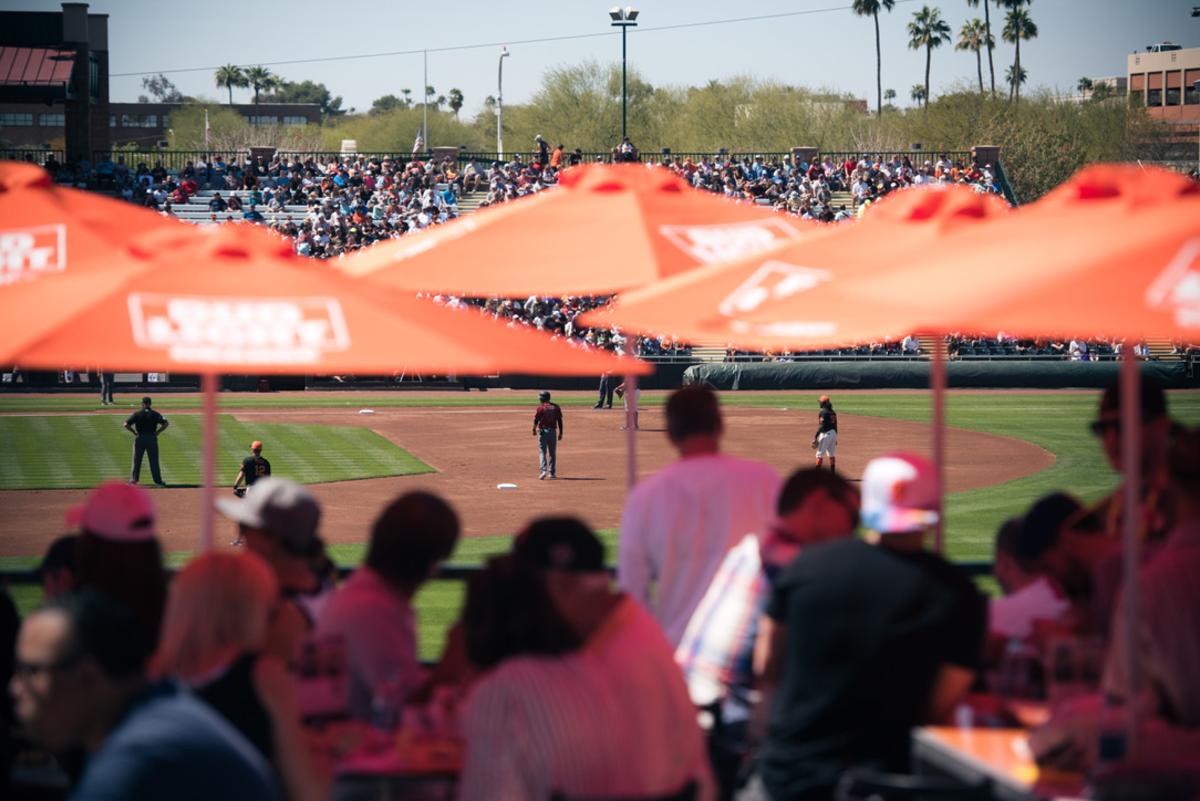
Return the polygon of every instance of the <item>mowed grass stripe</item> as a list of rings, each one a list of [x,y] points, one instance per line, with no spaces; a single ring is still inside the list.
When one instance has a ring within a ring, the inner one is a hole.
[[[133,444],[131,436],[122,429],[123,417],[112,415],[61,415],[57,416],[0,416],[0,490],[90,488],[107,479],[127,479]],[[276,474],[311,483],[433,472],[432,468],[379,435],[364,428],[268,423],[245,424],[228,415],[218,415],[216,472],[218,484],[231,483],[252,439],[262,439],[267,445],[265,452]],[[199,485],[202,454],[200,416],[179,414],[170,416],[171,425],[159,440],[160,460],[164,480],[171,485]],[[142,467],[144,484],[150,480],[148,459]]]

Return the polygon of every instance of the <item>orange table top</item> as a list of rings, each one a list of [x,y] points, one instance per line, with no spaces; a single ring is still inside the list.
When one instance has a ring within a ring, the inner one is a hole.
[[[1079,797],[1083,788],[1082,776],[1044,771],[1036,765],[1029,747],[1027,730],[1022,728],[986,728],[924,727],[915,732],[917,759],[961,778],[985,776],[1007,791],[1004,796],[1016,798],[1066,798]]]

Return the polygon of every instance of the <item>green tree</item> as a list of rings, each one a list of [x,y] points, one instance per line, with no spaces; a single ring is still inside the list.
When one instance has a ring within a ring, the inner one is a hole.
[[[152,98],[157,103],[179,103],[185,99],[174,84],[162,73],[143,77],[141,82],[142,88],[149,93],[149,97],[140,94],[138,101],[144,103],[150,102]]]
[[[413,101],[411,97],[412,89],[405,88],[400,91],[403,96],[404,108],[412,108],[413,104]]]
[[[926,90],[924,84],[914,84],[910,90],[910,98],[920,106],[926,98]]]
[[[960,30],[958,42],[954,49],[962,51],[966,50],[973,51],[977,58],[977,71],[980,94],[984,93],[984,86],[982,78],[981,51],[984,47],[991,47],[987,40],[988,34],[984,22],[977,18],[965,22]]]
[[[259,65],[248,68],[245,73],[246,80],[254,92],[253,103],[257,105],[260,99],[260,92],[273,90],[280,85],[280,78],[265,67]]]
[[[405,108],[404,101],[392,94],[387,94],[374,100],[368,113],[374,115],[389,113],[397,109]]]
[[[1091,92],[1094,88],[1094,84],[1091,78],[1084,76],[1079,79],[1077,83],[1077,90],[1082,95]]]
[[[990,13],[988,0],[966,0],[968,6],[973,8],[982,5],[985,12],[984,25],[986,33],[987,50],[989,62],[990,90],[993,95],[995,94],[995,74],[993,58],[993,52],[995,44],[995,39],[991,31],[990,22]]]
[[[329,89],[322,83],[316,83],[310,80],[294,82],[280,80],[272,92],[263,98],[268,102],[279,103],[306,103],[318,105],[323,118],[335,117],[347,113],[342,107],[342,96],[333,97]]]
[[[854,13],[859,16],[870,16],[874,19],[877,65],[877,111],[882,114],[882,88],[880,31],[878,15],[881,9],[889,12],[894,8],[895,0],[853,0],[851,8]]]
[[[1010,87],[1015,87],[1019,97],[1019,86],[1026,83],[1028,75],[1025,69],[1015,64],[1010,66],[1006,69],[1005,78]]]
[[[909,40],[908,45],[910,49],[918,50],[922,48],[926,49],[926,60],[923,104],[928,108],[930,93],[930,75],[932,50],[951,40],[951,30],[949,24],[941,18],[940,10],[925,5],[920,11],[914,12],[913,20],[908,23]]]
[[[457,88],[452,88],[449,92],[449,106],[457,121],[460,111],[464,103],[464,96],[461,90]]]
[[[228,91],[229,101],[229,105],[233,106],[232,88],[245,88],[250,85],[243,70],[240,66],[232,64],[228,64],[221,67],[216,71],[215,78],[215,83],[218,88],[226,88]]]
[[[1020,44],[1022,40],[1030,40],[1038,36],[1038,28],[1029,15],[1028,11],[1021,6],[1027,3],[1031,0],[1004,0],[1010,9],[1007,15],[1002,33],[1004,40],[1015,45],[1015,75],[1020,75],[1024,73],[1021,67],[1020,54]],[[1019,104],[1020,98],[1020,86],[1019,82],[1010,83],[1010,98]]]

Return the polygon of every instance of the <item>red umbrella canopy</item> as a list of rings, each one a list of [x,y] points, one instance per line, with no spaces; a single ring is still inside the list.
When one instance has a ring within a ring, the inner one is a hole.
[[[590,375],[609,370],[642,375],[650,365],[568,345],[538,332],[513,329],[472,310],[451,310],[403,293],[392,293],[346,278],[327,265],[296,256],[290,242],[252,226],[227,225],[205,229],[183,228],[138,239],[115,270],[78,279],[59,275],[15,286],[0,295],[0,307],[68,308],[34,332],[10,329],[7,313],[0,320],[0,361],[36,368],[84,364],[110,369],[215,373],[388,373],[401,369],[475,374],[505,371],[558,375]]]
[[[752,349],[799,349],[903,336],[927,320],[926,311],[974,294],[961,282],[919,285],[903,279],[902,265],[923,260],[938,252],[959,253],[967,263],[975,233],[1011,213],[1003,201],[961,186],[910,189],[896,193],[872,207],[860,223],[838,227],[736,262],[705,267],[620,296],[614,308],[585,316],[584,325],[614,324],[646,334],[670,335],[686,341],[724,343]]]
[[[1182,175],[1158,168],[1143,168],[1133,165],[1098,165],[1086,168],[1040,200],[979,233],[971,271],[992,278],[969,306],[952,306],[944,318],[952,328],[971,328],[1036,336],[1074,335],[1142,338],[1155,337],[1200,341],[1200,184]],[[952,272],[955,266],[946,254],[939,254],[909,274],[914,282],[934,281]]]
[[[429,231],[376,245],[345,259],[344,271],[395,288],[439,291],[471,296],[602,295],[642,285],[707,264],[744,256],[799,238],[820,226],[792,217],[786,217],[766,207],[727,200],[714,194],[696,190],[669,170],[631,164],[582,166],[563,171],[559,186],[519,200],[488,208]]]

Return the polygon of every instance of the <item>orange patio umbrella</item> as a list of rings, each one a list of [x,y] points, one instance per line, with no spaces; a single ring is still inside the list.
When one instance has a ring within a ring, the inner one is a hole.
[[[612,369],[637,374],[649,371],[650,365],[568,345],[536,332],[512,329],[473,310],[454,310],[350,280],[324,264],[295,256],[290,242],[254,227],[230,225],[204,229],[185,227],[140,238],[124,254],[119,268],[105,275],[54,276],[9,287],[0,297],[0,360],[35,367],[53,367],[82,362],[117,370],[194,372],[204,375],[206,432],[205,455],[205,545],[211,536],[212,448],[215,378],[219,373],[388,373],[398,369],[468,373],[522,371],[554,375],[590,375]],[[51,308],[64,299],[72,313],[55,316],[54,328],[42,328],[33,336],[11,327],[9,310],[27,307]]]
[[[373,245],[345,259],[341,268],[353,276],[367,277],[385,286],[477,296],[603,295],[642,285],[709,263],[728,260],[798,238],[818,225],[786,216],[765,207],[728,200],[712,193],[696,190],[669,170],[632,164],[580,166],[563,171],[558,187],[480,211],[425,232]]]
[[[703,267],[621,295],[611,309],[591,313],[581,321],[586,325],[615,325],[645,334],[671,335],[690,342],[719,342],[752,349],[805,349],[874,339],[897,338],[913,331],[932,316],[925,312],[940,306],[946,294],[971,297],[974,293],[965,281],[921,286],[905,279],[904,264],[919,262],[937,253],[958,253],[966,265],[977,233],[1011,213],[1002,200],[960,186],[913,188],[893,194],[872,207],[859,223],[839,225],[788,244],[734,262]]]
[[[33,164],[0,160],[0,287],[20,281],[45,275],[82,272],[109,267],[113,251],[134,236],[151,231],[177,229],[182,223],[137,206],[95,193],[56,186],[46,171]]]

